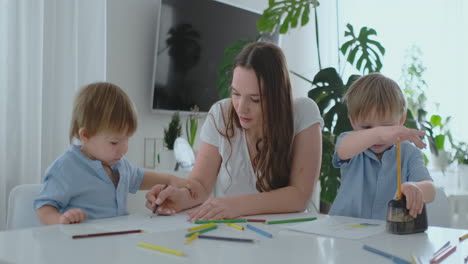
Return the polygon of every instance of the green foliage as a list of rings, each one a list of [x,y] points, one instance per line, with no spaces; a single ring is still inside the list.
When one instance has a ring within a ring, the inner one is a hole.
[[[364,74],[372,72],[379,72],[382,67],[382,63],[379,54],[384,55],[385,51],[384,47],[378,42],[369,38],[377,34],[375,30],[371,28],[364,27],[360,29],[359,35],[356,37],[354,30],[352,25],[347,24],[347,30],[345,33],[345,37],[350,37],[351,39],[346,42],[342,45],[340,49],[343,55],[347,56],[347,60],[350,64],[355,66],[358,70]],[[357,56],[360,54],[359,58]]]
[[[232,70],[234,66],[234,59],[246,45],[255,41],[256,40],[237,40],[232,44],[224,50],[224,56],[222,62],[218,65],[217,69],[218,75],[216,83],[218,90],[218,95],[220,99],[227,98],[230,96],[230,89],[232,74]]]
[[[195,140],[198,127],[198,106],[195,105],[191,112],[192,112],[188,117],[186,121],[186,127],[185,125],[187,139],[191,147],[193,148],[193,147]]]
[[[457,164],[463,164],[468,165],[468,144],[464,142],[460,142],[457,144],[452,144],[452,146],[455,150],[454,158],[454,162],[455,160],[459,163]]]
[[[172,117],[169,125],[168,129],[164,129],[164,139],[165,145],[169,150],[173,150],[174,148],[174,143],[177,137],[181,136],[181,126],[179,112],[175,112]]]
[[[333,159],[335,144],[336,136],[325,130],[322,135],[322,160],[320,176],[321,191],[320,196],[321,201],[328,204],[332,204],[337,194],[340,185],[340,181],[341,173],[340,169],[333,167]]]
[[[419,115],[418,112],[425,109],[426,105],[427,98],[424,91],[428,88],[426,81],[424,80],[424,76],[426,68],[423,64],[421,57],[422,57],[422,52],[420,48],[416,46],[413,46],[406,51],[406,61],[402,69],[402,77],[404,84],[403,90],[406,96],[408,108],[414,116],[419,117],[418,122],[421,122],[425,116]]]
[[[266,9],[264,11],[261,18],[257,22],[257,29],[262,32],[273,32],[277,26],[281,26],[279,32],[284,35],[290,28],[296,28],[300,20],[300,26],[304,26],[309,22],[310,8],[311,4],[314,8],[319,6],[319,2],[315,0],[297,0],[281,1],[269,0],[269,7]]]

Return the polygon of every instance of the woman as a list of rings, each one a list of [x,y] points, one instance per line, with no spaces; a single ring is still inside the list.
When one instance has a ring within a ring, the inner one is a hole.
[[[284,55],[280,48],[270,43],[256,42],[246,46],[236,58],[231,87],[231,98],[222,100],[212,106],[201,132],[201,142],[195,165],[189,177],[196,198],[192,200],[190,191],[186,188],[155,186],[146,194],[147,206],[150,210],[159,204],[158,213],[170,214],[199,205],[201,206],[189,213],[189,220],[229,219],[241,216],[274,213],[286,213],[303,211],[307,207],[320,171],[321,157],[321,128],[323,122],[316,104],[308,98],[299,98],[293,102],[288,71]],[[215,187],[215,197],[210,197]]]

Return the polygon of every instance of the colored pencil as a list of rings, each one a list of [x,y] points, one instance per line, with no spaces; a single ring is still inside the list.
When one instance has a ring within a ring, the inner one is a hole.
[[[229,226],[230,226],[239,230],[244,230],[244,227],[243,226],[232,223],[224,223]]]
[[[228,237],[213,236],[205,235],[199,235],[199,238],[202,239],[220,240],[223,241],[238,242],[253,243],[256,241],[253,239],[238,238]]]
[[[100,233],[96,233],[79,235],[73,235],[72,238],[73,239],[87,238],[94,237],[107,236],[118,235],[136,233],[141,233],[144,231],[142,230],[129,230],[125,231],[109,232]]]
[[[206,228],[216,225],[215,223],[207,223],[209,224],[205,224],[198,226],[190,228],[187,230],[190,232]]]
[[[398,140],[397,143],[397,200],[401,200],[402,199],[401,184],[401,147],[400,140]]]
[[[450,255],[454,252],[456,251],[457,246],[449,246],[443,250],[437,255],[433,257],[430,261],[430,264],[435,264],[439,263]]]
[[[262,235],[269,238],[272,238],[272,234],[258,228],[249,224],[248,224],[245,226],[249,229]]]
[[[172,249],[166,248],[148,243],[140,242],[136,245],[144,248],[151,249],[157,251],[174,255],[179,256],[184,256],[184,253],[180,251]]]
[[[433,255],[434,256],[438,254],[448,246],[450,245],[450,241],[447,241],[440,249],[436,251]]]
[[[200,233],[197,232],[195,233],[188,238],[185,243],[186,244],[187,244],[191,243],[194,239],[198,238],[198,237]]]
[[[155,214],[156,216],[156,212],[159,206],[160,205],[156,204],[155,205],[152,212],[154,216]],[[164,190],[168,187],[167,183],[163,188],[162,190]]]
[[[412,263],[408,261],[399,257],[393,255],[377,249],[371,247],[366,245],[364,245],[363,248],[365,250],[376,254],[381,256],[392,260],[396,263],[397,263],[396,261],[398,261],[398,263],[404,264],[410,264]]]
[[[216,223],[244,223],[248,221],[245,219],[229,219],[227,220],[196,220],[195,223],[196,224]]]
[[[267,221],[266,224],[276,224],[291,223],[298,222],[309,221],[313,221],[317,219],[316,217],[313,217],[309,218],[305,218],[293,219],[279,220],[271,221]]]
[[[218,228],[217,227],[216,225],[203,229],[194,231],[186,234],[185,237],[189,237],[193,235],[195,233],[204,233]]]
[[[246,219],[248,223],[249,222],[264,222],[262,223],[266,222],[266,219]]]
[[[462,241],[463,241],[468,238],[468,234],[466,234],[464,235],[460,237],[459,238],[460,243]]]

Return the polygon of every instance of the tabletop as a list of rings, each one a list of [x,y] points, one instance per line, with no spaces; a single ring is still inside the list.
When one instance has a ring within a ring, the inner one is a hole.
[[[74,225],[56,225],[0,232],[0,263],[114,263],[249,263],[393,263],[392,261],[370,252],[363,250],[363,246],[367,245],[410,261],[411,254],[418,256],[426,263],[434,252],[448,241],[457,246],[457,250],[441,263],[461,263],[468,254],[468,239],[462,242],[457,241],[459,237],[466,234],[468,230],[434,227],[429,227],[427,232],[409,235],[393,235],[384,231],[385,222],[372,220],[382,229],[375,234],[358,239],[347,239],[340,237],[340,232],[327,235],[327,223],[342,218],[318,215],[317,223],[325,234],[318,234],[294,231],[290,229],[302,223],[269,225],[258,223],[249,223],[272,234],[273,238],[268,238],[250,230],[241,231],[224,224],[218,224],[218,228],[205,234],[220,236],[255,239],[255,243],[243,243],[198,239],[185,245],[187,229],[196,225],[186,221],[186,215],[164,216],[151,217],[147,214],[133,214],[127,216],[96,220]],[[144,229],[145,233],[140,233],[79,239],[72,239],[73,235],[125,230]],[[137,246],[138,242],[142,242],[182,251],[185,256],[178,256],[151,250]],[[269,220],[301,218],[315,216],[312,214],[299,213],[262,216],[255,216]],[[368,220],[355,219],[356,224]],[[351,232],[360,232],[358,228],[349,230]],[[238,225],[245,226],[245,222]]]

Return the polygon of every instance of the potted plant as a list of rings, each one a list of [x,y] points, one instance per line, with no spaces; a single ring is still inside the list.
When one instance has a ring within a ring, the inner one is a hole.
[[[175,112],[172,116],[168,129],[164,129],[164,150],[160,154],[160,161],[162,169],[175,169],[175,158],[173,148],[174,150],[174,143],[177,138],[181,135],[181,126],[179,112]]]
[[[450,139],[452,147],[455,151],[454,155],[453,156],[453,161],[457,161],[458,166],[457,167],[458,184],[461,189],[468,190],[468,145],[466,142],[462,142],[454,143]]]
[[[196,105],[191,109],[191,113],[188,117],[185,124],[187,140],[190,146],[193,148],[195,142],[197,130],[198,128],[198,113],[199,109],[197,105]]]

